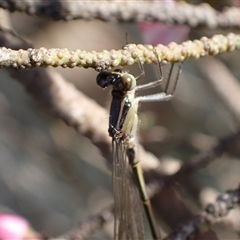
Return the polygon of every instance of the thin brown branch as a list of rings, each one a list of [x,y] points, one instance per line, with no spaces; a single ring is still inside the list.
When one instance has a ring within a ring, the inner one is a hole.
[[[240,202],[240,188],[239,188],[235,190],[230,190],[223,194],[218,197],[215,203],[211,204],[208,205],[205,210],[201,212],[191,221],[181,226],[175,231],[165,238],[165,240],[182,240],[189,239],[195,235],[196,235],[205,230],[210,228],[213,224],[215,224],[221,220],[226,216],[230,213],[229,212],[238,206]]]
[[[184,42],[181,44],[171,43],[167,46],[162,45],[160,44],[155,47],[149,45],[133,44],[129,44],[124,47],[124,49],[98,52],[93,51],[89,52],[80,50],[70,51],[66,49],[48,49],[44,48],[36,49],[31,49],[25,50],[21,49],[17,51],[5,48],[6,47],[0,48],[0,67],[7,67],[18,68],[22,69],[26,68],[51,66],[56,67],[70,67],[68,68],[79,67],[87,68],[91,67],[100,70],[111,67],[131,65],[139,61],[139,59],[144,63],[157,63],[156,51],[158,55],[159,61],[164,64],[176,62],[181,62],[187,59],[197,59],[209,55],[217,55],[221,53],[232,51],[240,48],[240,35],[231,33],[226,36],[220,35],[215,35],[211,38],[203,37],[199,40],[189,41]]]
[[[225,106],[228,112],[231,113],[237,123],[239,122],[240,114],[240,103],[239,99],[240,93],[240,89],[239,82],[233,75],[225,65],[218,60],[216,59],[211,58],[207,58],[203,60],[205,61],[199,61],[198,67],[199,66],[201,70],[201,71],[204,76],[204,79],[207,79],[206,84],[209,84],[213,90],[217,95],[221,101]]]
[[[100,4],[99,1],[65,1],[61,0],[57,1],[35,1],[17,0],[13,1],[7,0],[2,0],[0,3],[0,7],[8,10],[12,12],[17,11],[25,12],[30,15],[37,15],[51,18],[55,20],[65,20],[80,19],[89,20],[98,19],[104,21],[134,22],[153,21],[159,21],[169,23],[186,24],[192,27],[203,26],[211,28],[215,28],[219,27],[223,28],[232,27],[240,28],[240,9],[236,7],[230,7],[223,10],[223,12],[218,12],[209,5],[205,3],[195,6],[182,1],[178,2],[168,1],[103,1]]]
[[[80,223],[79,226],[76,227],[70,231],[56,238],[47,238],[50,240],[60,240],[58,239],[67,240],[82,240],[89,236],[95,232],[99,229],[101,229],[105,223],[110,221],[113,220],[113,214],[112,212],[113,206],[109,206],[100,212],[96,214],[91,216],[86,220],[85,221]]]
[[[21,48],[26,49],[32,47],[32,45],[28,43],[23,39],[15,33],[15,32],[12,28],[11,23],[11,19],[8,12],[2,9],[0,9],[0,32],[3,32],[4,34],[4,38],[1,38],[0,41],[1,41],[0,46],[9,46],[9,42],[11,45],[11,49],[18,50],[19,48],[19,40],[21,39],[22,44],[21,45],[20,44]]]
[[[181,168],[174,174],[170,176],[163,177],[162,179],[156,179],[157,181],[157,191],[155,190],[156,192],[161,190],[163,187],[168,186],[168,185],[180,180],[186,176],[188,176],[194,172],[207,165],[218,157],[225,152],[232,148],[238,143],[240,142],[240,130],[237,131],[237,132],[230,135],[221,139],[215,146],[207,151],[200,152],[200,153],[193,156],[183,164]]]

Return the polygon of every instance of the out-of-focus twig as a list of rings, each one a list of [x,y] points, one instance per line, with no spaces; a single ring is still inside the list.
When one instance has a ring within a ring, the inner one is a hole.
[[[33,46],[25,40],[20,37],[14,30],[11,25],[11,19],[8,12],[3,9],[0,9],[0,32],[3,32],[4,34],[4,38],[5,39],[1,38],[1,44],[0,46],[7,46],[10,41],[11,45],[11,49],[18,50],[19,48],[17,47],[19,43],[19,39],[21,39],[22,43],[21,45],[23,49],[29,48]],[[15,46],[15,41],[16,43],[17,46]]]
[[[66,49],[48,49],[44,48],[23,50],[21,49],[17,51],[5,48],[6,47],[0,48],[0,66],[3,67],[21,68],[44,67],[48,66],[59,67],[68,67],[72,68],[75,67],[94,68],[100,71],[104,69],[118,66],[131,65],[139,61],[139,59],[144,63],[158,63],[158,60],[163,64],[178,62],[182,62],[186,59],[197,59],[209,55],[217,55],[226,52],[235,50],[240,48],[240,35],[231,33],[226,36],[222,35],[215,35],[211,38],[203,37],[199,40],[189,41],[184,42],[181,44],[171,43],[166,46],[160,44],[155,47],[151,45],[133,44],[129,44],[120,50],[116,50],[97,52],[93,51],[89,52],[80,50],[70,51]],[[158,59],[156,56],[156,51],[158,55]]]
[[[183,224],[175,231],[165,238],[165,240],[185,240],[189,239],[195,235],[207,229],[212,225],[218,222],[224,217],[228,215],[229,211],[235,208],[239,205],[240,201],[240,188],[239,188],[235,190],[230,190],[223,194],[218,197],[215,203],[211,204],[208,205],[205,210],[201,212],[191,221],[185,224]]]
[[[235,27],[240,28],[240,9],[236,7],[230,7],[223,10],[223,12],[218,12],[209,5],[205,3],[198,5],[191,5],[181,1],[179,2],[169,1],[116,1],[67,1],[62,0],[56,1],[48,1],[6,0],[2,0],[0,3],[0,7],[7,9],[12,12],[17,11],[25,12],[31,15],[38,15],[44,17],[48,17],[57,20],[83,19],[88,20],[99,19],[103,21],[135,22],[152,21],[160,21],[170,23],[186,24],[192,27],[203,26],[211,28],[222,27],[220,28]]]
[[[103,225],[113,219],[113,214],[112,212],[113,206],[109,206],[100,212],[96,214],[91,216],[86,220],[85,221],[80,223],[78,227],[76,227],[70,231],[56,238],[48,238],[48,240],[60,240],[58,239],[65,240],[82,240],[84,239],[95,232],[99,229],[101,229]]]
[[[240,130],[239,130],[234,133],[230,134],[230,135],[219,140],[218,144],[216,144],[216,146],[209,150],[196,155],[195,155],[191,158],[182,166],[180,170],[176,175],[180,174],[185,174],[190,173],[196,168],[204,167],[205,166],[211,162],[215,157],[219,156],[230,148],[233,148],[237,142],[238,143],[240,140]]]
[[[233,147],[238,143],[240,142],[240,130],[236,131],[238,132],[233,133],[230,135],[221,139],[215,146],[207,151],[200,152],[200,153],[193,156],[183,164],[181,168],[174,174],[169,176],[164,177],[161,179],[156,179],[157,183],[155,187],[159,190],[163,187],[173,183],[180,180],[186,176],[187,176],[197,170],[205,166],[215,159],[215,158],[219,156]]]
[[[203,60],[205,61],[199,61],[198,66],[200,67],[201,71],[204,76],[204,79],[207,79],[206,84],[212,85],[212,89],[217,95],[221,101],[225,106],[228,112],[232,114],[232,115],[235,119],[236,123],[239,123],[240,115],[240,103],[239,99],[240,93],[240,86],[238,81],[223,63],[214,58],[214,59],[207,58]]]
[[[12,29],[10,17],[7,11],[6,11],[2,9],[0,9],[0,27],[5,29],[6,30],[11,30],[12,32]]]

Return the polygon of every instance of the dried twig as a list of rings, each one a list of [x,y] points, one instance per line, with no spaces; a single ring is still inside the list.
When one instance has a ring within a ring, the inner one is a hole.
[[[185,2],[163,1],[143,1],[139,2],[133,1],[102,1],[100,5],[98,1],[66,1],[62,0],[58,1],[35,1],[17,0],[13,1],[7,0],[2,0],[0,3],[0,7],[7,9],[12,12],[17,11],[25,12],[31,15],[38,15],[44,17],[49,17],[56,20],[62,20],[83,19],[88,20],[99,19],[103,21],[135,22],[150,21],[160,21],[170,23],[186,24],[192,27],[203,26],[211,28],[222,27],[220,28],[235,27],[240,28],[240,9],[236,7],[225,8],[222,12],[218,12],[209,5],[205,3],[198,5],[190,5]]]
[[[240,114],[240,103],[239,99],[240,93],[240,87],[239,82],[233,75],[227,67],[222,63],[219,61],[220,60],[207,58],[203,60],[205,61],[199,61],[198,65],[200,68],[202,73],[207,80],[209,80],[205,83],[211,85],[213,90],[217,95],[221,101],[225,106],[228,112],[231,113],[237,123],[239,122]]]
[[[204,211],[200,212],[193,220],[181,226],[175,231],[165,238],[165,240],[185,240],[189,239],[194,236],[207,229],[212,225],[220,221],[224,217],[228,215],[229,211],[235,208],[239,205],[240,201],[240,188],[239,188],[235,190],[229,190],[225,193],[221,195],[217,198],[216,202],[212,204],[209,204]]]
[[[80,223],[79,226],[64,234],[56,238],[47,238],[50,240],[60,240],[58,239],[65,240],[80,240],[84,239],[90,235],[95,232],[99,229],[101,229],[103,225],[113,219],[113,215],[112,210],[113,206],[109,206],[100,212],[96,214],[91,216],[85,221]]]
[[[207,151],[201,152],[200,153],[193,156],[183,164],[181,168],[174,174],[170,176],[167,176],[159,180],[156,179],[158,183],[157,184],[158,191],[163,187],[173,183],[174,182],[178,180],[178,181],[192,173],[197,170],[207,165],[217,157],[230,149],[228,148],[233,148],[240,140],[240,130],[237,131],[237,132],[230,135],[219,140],[218,144],[212,148]]]

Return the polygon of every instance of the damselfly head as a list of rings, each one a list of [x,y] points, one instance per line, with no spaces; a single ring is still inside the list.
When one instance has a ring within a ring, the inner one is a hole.
[[[97,83],[100,87],[105,88],[111,85],[113,86],[114,90],[123,91],[130,91],[136,87],[136,78],[132,75],[127,72],[122,70],[123,69],[115,69],[113,72],[103,71],[98,74],[96,80]]]

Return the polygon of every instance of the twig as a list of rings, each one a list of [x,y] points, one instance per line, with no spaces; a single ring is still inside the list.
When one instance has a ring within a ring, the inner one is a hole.
[[[239,188],[235,190],[229,190],[225,193],[221,195],[217,198],[216,202],[212,204],[209,204],[204,211],[200,212],[193,220],[181,226],[175,231],[165,238],[165,240],[185,240],[189,239],[194,236],[207,229],[212,225],[220,221],[224,217],[228,215],[229,211],[235,208],[239,205],[240,201],[240,188]]]
[[[68,68],[79,67],[87,68],[91,67],[100,70],[111,67],[131,65],[139,61],[139,59],[144,63],[157,63],[156,51],[158,53],[159,61],[164,64],[176,62],[181,62],[187,59],[197,59],[209,55],[217,55],[221,53],[232,51],[240,48],[240,35],[230,33],[226,36],[220,35],[215,35],[211,38],[203,37],[199,40],[189,41],[184,42],[181,44],[171,43],[167,46],[162,45],[160,44],[155,47],[149,45],[133,44],[129,44],[124,47],[124,49],[98,52],[93,51],[89,52],[80,50],[70,51],[66,49],[46,49],[46,48],[22,50],[15,51],[4,47],[0,49],[0,67],[6,67],[18,68],[22,69],[26,68],[51,66],[56,67],[70,67]]]
[[[113,215],[112,210],[113,206],[109,206],[100,212],[96,214],[91,216],[85,221],[79,224],[79,226],[64,234],[56,238],[46,238],[49,240],[60,240],[58,239],[65,240],[82,240],[84,239],[95,232],[99,229],[101,229],[103,225],[113,219]]]
[[[17,0],[13,1],[7,0],[2,0],[0,3],[0,7],[7,9],[12,12],[17,11],[25,12],[30,15],[37,15],[51,18],[55,20],[61,20],[83,19],[88,20],[99,19],[103,21],[135,22],[152,21],[159,21],[169,23],[187,24],[192,27],[203,26],[211,28],[218,28],[216,27],[225,28],[233,27],[240,28],[240,9],[236,7],[225,8],[222,12],[218,12],[209,5],[205,3],[196,6],[185,3],[187,2],[161,1],[143,1],[139,2],[133,1],[102,1],[100,5],[98,1],[66,1],[62,0],[56,1],[35,1]]]
[[[159,180],[156,179],[158,191],[165,186],[167,186],[182,178],[184,178],[184,176],[188,176],[195,171],[205,166],[215,159],[215,158],[219,156],[225,152],[228,151],[229,148],[233,148],[239,141],[240,143],[240,130],[237,131],[237,132],[230,135],[221,139],[213,148],[195,155],[193,156],[183,164],[181,168],[174,174],[170,176],[167,176]]]
[[[239,99],[240,93],[240,87],[239,82],[233,75],[227,67],[222,63],[219,61],[220,60],[207,58],[203,60],[205,61],[199,61],[198,66],[199,66],[201,71],[204,76],[204,79],[207,79],[206,84],[207,84],[211,85],[213,90],[217,95],[221,101],[225,106],[228,112],[231,113],[234,118],[236,123],[240,122],[239,121],[240,115],[240,103]]]

